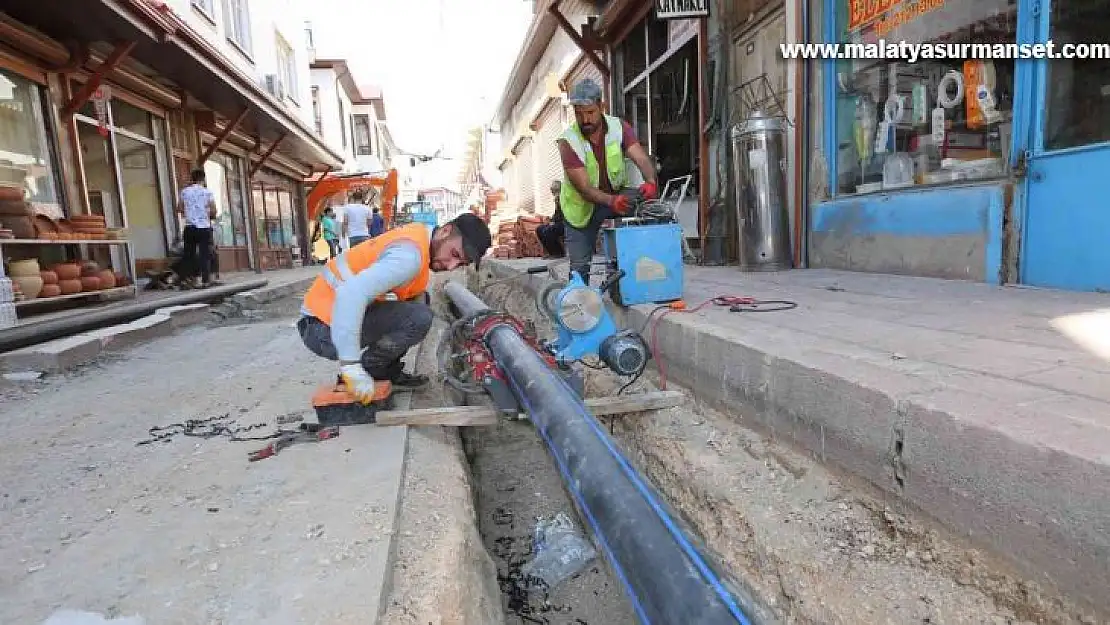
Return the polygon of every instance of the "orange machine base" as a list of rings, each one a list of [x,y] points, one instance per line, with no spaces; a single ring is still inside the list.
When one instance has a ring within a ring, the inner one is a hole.
[[[377,410],[386,410],[392,407],[392,387],[390,381],[376,381],[374,399],[368,404],[361,403],[350,393],[342,382],[320,385],[312,397],[312,404],[316,412],[319,423],[323,426],[335,426],[369,424],[375,423]]]

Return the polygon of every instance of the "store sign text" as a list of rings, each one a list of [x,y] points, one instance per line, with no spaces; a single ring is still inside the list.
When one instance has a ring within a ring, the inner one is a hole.
[[[880,35],[909,22],[924,14],[940,8],[944,5],[944,0],[919,0],[907,3],[902,0],[848,0],[849,12],[848,31],[853,32],[878,20],[888,13],[894,12],[875,25],[876,30],[881,30]]]
[[[707,17],[709,14],[709,0],[656,0],[656,17],[661,20],[700,17]]]

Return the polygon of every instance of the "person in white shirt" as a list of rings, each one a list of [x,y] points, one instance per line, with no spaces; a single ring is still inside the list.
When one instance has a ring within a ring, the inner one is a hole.
[[[351,202],[344,207],[345,218],[343,228],[343,235],[349,239],[348,249],[353,248],[370,238],[370,229],[371,213],[370,209],[365,203],[365,192],[361,189],[355,189],[351,195]]]
[[[185,265],[191,273],[189,277],[195,279],[199,272],[201,280],[201,288],[211,286],[211,261],[210,256],[213,240],[213,221],[218,213],[213,193],[206,187],[206,176],[203,169],[194,169],[191,174],[192,184],[182,189],[175,211],[182,216],[185,224],[183,236]]]

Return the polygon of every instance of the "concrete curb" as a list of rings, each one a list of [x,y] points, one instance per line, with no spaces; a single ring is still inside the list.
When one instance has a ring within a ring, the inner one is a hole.
[[[205,322],[214,312],[228,304],[238,312],[255,309],[274,301],[294,295],[306,289],[316,277],[312,276],[282,284],[269,284],[260,288],[235,294],[216,307],[198,303],[168,306],[157,309],[154,313],[129,322],[92,330],[81,334],[42,343],[0,354],[0,371],[57,373],[92,362],[104,353],[123,350],[154,339],[170,335],[183,328]]]
[[[1031,412],[1009,420],[997,418],[985,401],[962,390],[956,382],[938,383],[924,374],[871,360],[867,354],[846,354],[835,346],[822,346],[785,329],[764,336],[744,335],[709,324],[698,316],[673,314],[662,319],[656,326],[657,350],[665,356],[666,376],[726,413],[750,416],[747,423],[812,454],[823,463],[859,477],[972,541],[1015,564],[1021,574],[1103,610],[1110,610],[1110,571],[1105,564],[1110,558],[1110,458],[1089,441],[1101,440],[1097,432],[1080,433],[1072,449],[1050,448],[1021,431],[1021,419],[1039,418]],[[506,262],[486,260],[495,280],[519,276],[513,284],[532,294],[552,281],[547,275],[529,276]],[[610,307],[619,325],[641,329],[654,306]]]

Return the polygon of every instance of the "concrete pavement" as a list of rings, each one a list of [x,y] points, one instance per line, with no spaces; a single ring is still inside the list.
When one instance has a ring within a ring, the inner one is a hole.
[[[693,389],[701,398],[841,469],[865,480],[936,519],[955,532],[1006,557],[1029,577],[1109,612],[1110,506],[1110,321],[1110,296],[992,287],[969,283],[817,270],[758,275],[727,268],[687,267],[686,303],[691,307],[720,294],[794,300],[799,308],[780,313],[735,313],[710,305],[693,314],[670,314],[653,326],[665,376]],[[534,260],[489,262],[494,278],[516,275]],[[624,323],[641,328],[653,306],[639,306],[617,314]],[[521,277],[520,282],[535,291],[547,277]]]
[[[108,615],[139,615],[149,623],[374,623],[389,579],[407,428],[346,427],[338,439],[288,448],[272,458],[249,464],[246,453],[266,443],[178,437],[168,442],[136,446],[150,427],[228,414],[241,425],[266,424],[248,435],[270,431],[277,416],[307,409],[314,386],[334,376],[334,364],[314,357],[303,348],[288,318],[211,328],[191,327],[89,367],[2,392],[0,422],[11,435],[0,441],[0,474],[7,476],[0,491],[0,623],[42,623],[55,609],[70,608]]]

